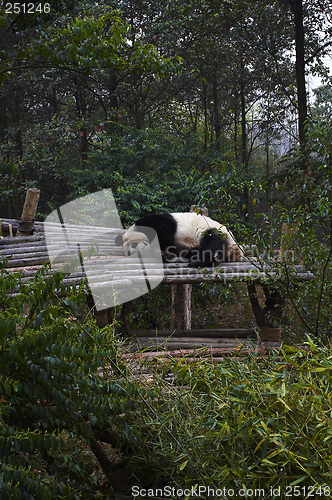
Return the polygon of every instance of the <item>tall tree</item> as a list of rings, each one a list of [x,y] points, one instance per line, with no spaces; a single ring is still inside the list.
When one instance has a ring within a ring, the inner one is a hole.
[[[326,15],[329,11],[331,5],[329,0],[319,0],[314,2],[311,0],[286,0],[286,2],[291,8],[294,23],[296,64],[297,100],[300,154],[301,156],[300,165],[306,175],[308,168],[307,135],[306,130],[308,122],[308,103],[306,85],[306,71],[308,66],[313,64],[318,59],[323,56],[332,44],[331,36],[332,30],[332,24]]]
[[[307,103],[306,78],[305,75],[305,38],[304,29],[303,6],[303,0],[286,0],[291,7],[294,18],[295,33],[296,71],[297,91],[298,113],[299,137],[301,160],[301,167],[304,172],[306,172],[308,168],[307,155],[307,144],[306,127],[308,118]]]

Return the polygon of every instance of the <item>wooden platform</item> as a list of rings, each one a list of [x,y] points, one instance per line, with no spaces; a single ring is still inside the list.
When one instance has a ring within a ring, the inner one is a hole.
[[[121,247],[115,245],[115,237],[125,230],[119,229],[71,225],[52,224],[48,230],[49,240],[45,238],[44,222],[35,222],[32,235],[7,237],[10,229],[13,235],[20,221],[17,220],[2,219],[1,224],[3,237],[0,241],[0,258],[7,261],[5,266],[9,271],[23,270],[24,274],[23,282],[28,283],[34,280],[37,271],[42,264],[49,262],[49,254],[55,257],[52,271],[60,267],[83,247],[89,248],[90,243],[96,247],[90,257],[85,257],[79,266],[64,277],[63,282],[78,285],[83,277],[88,276],[89,287],[94,297],[100,297],[100,304],[105,308],[106,322],[111,320],[111,315],[107,309],[113,307],[115,294],[120,294],[119,303],[123,303],[121,317],[123,327],[121,333],[126,334],[131,303],[125,300],[127,291],[138,287],[139,296],[160,284],[172,286],[172,291],[177,290],[176,298],[173,302],[172,311],[182,306],[184,294],[192,284],[205,283],[213,283],[244,282],[248,284],[249,298],[259,327],[271,329],[271,315],[280,320],[285,299],[278,293],[278,283],[282,281],[280,267],[258,262],[249,258],[239,262],[222,264],[215,268],[191,268],[184,259],[177,258],[163,265],[150,258],[125,257]],[[168,332],[131,332],[130,341],[128,336],[128,350],[147,349],[158,349],[167,346],[168,350],[190,349],[202,346],[214,349],[225,348],[235,349],[242,345],[246,337],[255,337],[254,331],[234,331],[228,334],[220,330],[202,331],[184,330],[180,320],[175,328]],[[301,265],[290,267],[287,278],[295,282],[300,281],[312,280],[314,276]],[[262,283],[266,299],[265,308],[259,305],[254,285]],[[180,314],[177,310],[177,317],[183,313],[180,308]],[[12,294],[20,292],[12,289]],[[191,309],[189,299],[187,308]]]

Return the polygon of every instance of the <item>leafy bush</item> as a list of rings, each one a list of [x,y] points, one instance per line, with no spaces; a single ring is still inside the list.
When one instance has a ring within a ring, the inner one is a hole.
[[[93,425],[101,428],[116,425],[119,435],[128,440],[130,432],[117,418],[120,413],[133,411],[138,389],[127,381],[124,368],[119,357],[118,345],[112,325],[100,331],[88,317],[83,325],[75,317],[86,314],[84,307],[87,292],[83,283],[78,290],[62,283],[63,276],[60,272],[50,275],[46,267],[38,271],[33,284],[25,284],[22,274],[10,273],[3,269],[0,276],[0,423],[1,427],[0,448],[0,499],[63,499],[94,498],[99,488],[91,458],[87,452],[91,443]],[[67,296],[61,300],[55,292],[56,288]],[[12,295],[13,291],[19,290],[20,294]]]
[[[265,489],[266,498],[289,498],[289,492],[296,484],[301,497],[305,499],[309,487],[313,487],[311,498],[330,498],[332,481],[332,460],[330,451],[332,402],[330,396],[332,380],[331,349],[317,345],[309,337],[303,348],[284,347],[281,361],[272,355],[259,359],[254,355],[237,358],[225,357],[221,364],[212,364],[208,361],[170,363],[162,368],[166,372],[174,369],[178,390],[166,389],[164,383],[159,382],[163,388],[154,404],[155,415],[145,411],[142,419],[150,431],[150,437],[139,457],[142,463],[147,452],[156,465],[165,464],[160,474],[181,489],[199,485],[217,489],[221,487],[237,492],[241,489]],[[271,488],[280,488],[280,494],[274,497],[269,493]]]

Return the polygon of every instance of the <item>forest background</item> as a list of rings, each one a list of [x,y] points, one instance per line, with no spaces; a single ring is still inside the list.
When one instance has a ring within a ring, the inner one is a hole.
[[[264,256],[280,246],[280,233],[283,222],[297,224],[303,237],[292,243],[292,252],[300,248],[302,261],[318,274],[317,265],[325,272],[319,296],[325,291],[331,240],[331,132],[332,78],[323,62],[332,49],[332,17],[330,0],[194,1],[134,1],[121,2],[59,1],[36,4],[34,13],[28,14],[6,2],[1,2],[0,129],[0,212],[3,217],[19,217],[27,187],[36,186],[42,189],[37,218],[42,219],[54,209],[75,198],[105,188],[112,188],[124,228],[148,213],[187,211],[192,204],[208,207],[210,216],[229,226],[240,243],[255,246]],[[309,97],[308,76],[320,78],[322,85]],[[142,310],[151,310],[151,321],[141,327],[161,327],[152,317],[160,314],[143,302]],[[317,334],[321,329],[315,312],[311,326],[306,321],[306,329]]]
[[[240,243],[255,245],[259,257],[268,262],[280,246],[281,228],[284,223],[295,227],[289,246],[292,261],[273,261],[281,270],[280,290],[287,295],[291,324],[297,328],[303,348],[283,347],[280,359],[273,353],[257,360],[257,353],[226,358],[220,363],[166,360],[149,367],[152,379],[138,378],[124,358],[112,324],[100,330],[86,311],[87,288],[67,288],[65,300],[53,293],[64,276],[41,269],[27,286],[20,275],[0,269],[0,493],[2,499],[110,499],[125,494],[134,480],[137,484],[228,487],[252,499],[251,488],[265,487],[265,498],[288,498],[290,493],[305,498],[331,498],[332,462],[330,446],[332,403],[331,338],[332,324],[332,81],[323,59],[332,50],[332,21],[330,0],[185,0],[63,1],[33,3],[33,13],[23,12],[22,3],[0,2],[0,216],[19,218],[27,187],[37,186],[42,190],[37,219],[42,219],[55,208],[84,194],[111,187],[124,225],[155,211],[186,211],[193,204],[209,207],[209,215],[231,227]],[[161,318],[151,293],[136,304],[136,318],[150,316],[151,322]],[[300,262],[315,275],[314,281],[294,284],[293,263]],[[321,78],[322,84],[309,101],[307,81],[310,74]],[[210,298],[216,293],[211,286],[194,292]],[[272,490],[282,488],[281,496]],[[217,293],[228,294],[227,287]]]
[[[329,1],[292,0],[268,1],[158,1],[99,2],[57,1],[41,4],[40,11],[32,14],[16,13],[1,2],[0,185],[0,213],[6,217],[19,217],[26,188],[35,185],[41,188],[40,217],[44,217],[55,207],[84,194],[107,187],[112,187],[124,225],[150,212],[187,210],[192,203],[207,204],[211,215],[227,222],[236,215],[246,220],[259,211],[267,212],[267,197],[293,196],[292,188],[304,191],[321,179],[315,134],[318,125],[329,131],[331,98],[331,78],[323,63],[324,56],[331,51],[331,6]],[[309,73],[321,77],[324,85],[315,91],[316,99],[308,102],[308,88],[305,81]]]

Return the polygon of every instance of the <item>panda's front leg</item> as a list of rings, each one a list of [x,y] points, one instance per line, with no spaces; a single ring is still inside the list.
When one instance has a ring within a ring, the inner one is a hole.
[[[178,257],[179,255],[179,253],[176,247],[174,246],[169,246],[165,249],[162,249],[161,252],[163,260],[164,263],[172,260],[173,259]]]
[[[186,252],[184,256],[188,261],[188,267],[196,268],[200,267],[202,263],[201,262],[200,247],[195,247]]]
[[[204,249],[200,247],[195,247],[188,252],[187,257],[189,260],[188,267],[196,268],[201,267],[214,267],[216,262],[215,255],[213,255],[214,252],[209,249]]]

